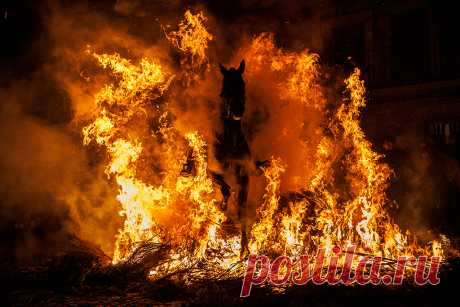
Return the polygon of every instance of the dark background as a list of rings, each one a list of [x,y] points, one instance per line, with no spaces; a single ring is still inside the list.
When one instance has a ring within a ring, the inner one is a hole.
[[[319,52],[325,65],[346,68],[353,65],[361,66],[369,91],[368,96],[369,104],[363,116],[363,125],[378,151],[385,154],[385,159],[396,171],[391,190],[391,197],[403,205],[394,212],[400,225],[409,227],[421,225],[446,234],[454,240],[460,235],[460,169],[458,165],[460,157],[460,1],[385,1],[345,0],[313,1],[186,1],[172,5],[165,1],[136,1],[127,9],[113,9],[124,1],[99,1],[80,1],[80,5],[87,7],[94,13],[122,20],[130,25],[130,31],[137,34],[153,19],[159,8],[180,11],[188,7],[203,6],[219,23],[227,26],[226,42],[231,48],[238,38],[240,25],[244,24],[249,33],[273,31],[280,46],[293,49],[306,47]],[[54,44],[47,30],[47,5],[33,0],[1,1],[0,11],[0,88],[5,88],[32,75],[53,59],[46,46]],[[53,101],[26,108],[26,112],[50,125],[60,125],[70,121],[73,116],[65,93],[55,94],[63,90],[55,86],[43,88],[42,97],[53,97]],[[4,251],[14,247],[23,230],[17,227],[18,222],[10,219],[0,225],[0,240]],[[45,238],[47,232],[54,232],[62,227],[59,217],[48,217],[32,227],[32,235]],[[425,292],[417,290],[418,303],[431,304],[438,295],[448,297],[456,280],[450,277],[450,283],[437,292],[429,289],[425,303],[420,297]],[[389,296],[396,301],[400,295],[410,306],[415,294],[393,293]],[[336,295],[349,295],[351,300],[359,300],[356,294],[340,290]],[[74,1],[53,1],[65,7],[72,7]],[[366,292],[367,299],[371,300],[380,293]],[[2,214],[7,215],[3,205]]]

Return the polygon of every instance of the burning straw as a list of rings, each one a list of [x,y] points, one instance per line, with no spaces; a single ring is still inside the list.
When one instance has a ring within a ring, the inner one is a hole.
[[[127,59],[116,53],[109,54],[87,51],[110,77],[108,82],[94,97],[94,116],[83,129],[84,145],[95,144],[105,153],[106,175],[119,189],[118,197],[124,222],[116,238],[112,263],[132,267],[155,280],[171,278],[187,282],[208,279],[218,280],[241,277],[244,271],[245,255],[240,254],[242,241],[239,234],[229,230],[229,217],[221,208],[222,198],[211,175],[212,155],[210,133],[191,125],[184,127],[179,106],[183,100],[194,100],[199,89],[208,88],[214,77],[209,68],[217,63],[207,52],[208,42],[214,38],[205,25],[206,19],[202,12],[195,14],[187,11],[177,30],[169,32],[164,28],[166,37],[181,55],[180,68],[174,68],[156,58]],[[422,246],[410,232],[403,233],[390,216],[386,192],[392,169],[381,161],[382,155],[375,152],[360,126],[360,112],[366,105],[365,88],[358,67],[342,82],[341,91],[333,101],[327,93],[333,90],[322,85],[323,71],[318,55],[309,51],[291,52],[277,48],[272,34],[264,33],[253,38],[249,45],[241,49],[239,56],[244,57],[248,67],[246,77],[249,89],[261,79],[271,88],[272,102],[253,101],[274,109],[284,106],[293,112],[292,118],[273,140],[281,137],[292,146],[300,144],[296,149],[304,162],[304,173],[296,179],[296,189],[283,192],[283,181],[292,170],[288,161],[262,150],[253,154],[274,156],[260,170],[266,179],[264,196],[251,200],[257,203],[257,216],[249,228],[249,249],[252,254],[289,255],[312,254],[322,245],[330,255],[333,246],[357,245],[360,255],[382,256],[389,269],[399,256],[433,255],[442,256],[446,244],[436,241]],[[308,130],[299,114],[314,114]],[[188,162],[190,171],[182,171]],[[235,223],[230,228],[245,227]]]

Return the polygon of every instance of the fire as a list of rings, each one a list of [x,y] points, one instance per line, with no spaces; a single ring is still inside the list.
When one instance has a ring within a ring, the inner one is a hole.
[[[280,97],[284,96],[315,107],[320,108],[325,102],[320,91],[320,87],[316,82],[320,76],[319,55],[315,53],[312,53],[307,50],[299,53],[288,53],[281,50],[275,46],[273,34],[267,33],[263,33],[254,38],[249,49],[246,53],[246,56],[252,64],[252,68],[249,68],[249,73],[255,74],[264,67],[268,67],[272,71],[279,73],[280,81],[278,89],[281,92]]]
[[[183,53],[180,70],[176,71],[154,58],[142,58],[136,63],[117,54],[101,54],[89,52],[114,81],[105,85],[94,97],[94,115],[90,123],[83,128],[83,141],[85,145],[96,143],[105,155],[107,176],[119,186],[118,198],[124,223],[116,238],[113,262],[126,261],[142,243],[147,241],[169,244],[168,262],[151,269],[152,278],[159,277],[167,272],[189,267],[202,260],[221,270],[227,270],[239,261],[241,245],[239,235],[228,233],[223,226],[228,218],[220,206],[221,197],[209,172],[209,142],[200,131],[176,127],[173,114],[174,92],[203,82],[204,68],[208,67],[208,43],[214,38],[205,27],[206,18],[202,12],[195,14],[187,11],[177,30],[165,34],[171,45]],[[392,171],[382,160],[382,155],[375,152],[360,126],[360,111],[366,106],[365,87],[358,68],[344,81],[343,99],[333,102],[327,100],[320,82],[322,71],[318,55],[307,50],[300,52],[287,52],[276,47],[272,35],[266,33],[255,37],[244,53],[248,66],[248,83],[256,80],[258,75],[267,71],[276,74],[277,89],[273,94],[299,108],[310,108],[321,114],[320,138],[311,158],[315,163],[310,176],[306,176],[300,189],[287,193],[281,189],[283,175],[290,165],[275,156],[262,169],[266,184],[264,194],[257,208],[256,219],[249,229],[249,250],[253,253],[287,254],[294,256],[303,253],[311,254],[320,246],[325,246],[328,253],[336,245],[357,244],[359,252],[395,259],[398,255],[416,255],[428,249],[416,244],[414,236],[409,233],[403,234],[388,213],[388,199],[386,192]],[[442,255],[441,243],[434,241],[430,254]],[[182,87],[174,85],[175,80],[189,80],[190,76],[197,82],[183,82]]]
[[[202,12],[194,14],[187,10],[184,15],[184,19],[179,23],[178,30],[169,32],[165,31],[165,35],[171,44],[179,50],[186,56],[181,59],[181,66],[183,70],[183,81],[187,86],[191,82],[199,79],[200,72],[208,67],[208,63],[207,50],[209,42],[213,40],[213,35],[207,31],[205,24],[207,19]]]
[[[279,212],[279,172],[285,169],[279,167],[280,160],[274,164],[275,175],[268,176],[267,192],[264,204],[259,207],[259,220],[253,227],[253,240],[266,240],[272,242],[285,242],[284,246],[277,247],[276,243],[269,244],[270,249],[276,253],[298,250],[297,246],[308,248],[303,243],[307,237],[317,245],[323,245],[330,248],[334,245],[342,246],[347,243],[358,243],[360,251],[392,258],[403,253],[409,253],[413,247],[409,246],[407,238],[392,221],[386,210],[385,205],[388,201],[385,193],[391,173],[388,166],[380,162],[381,156],[372,150],[372,145],[366,138],[359,124],[360,109],[365,106],[365,87],[358,68],[353,73],[344,81],[347,95],[338,106],[334,114],[327,118],[327,128],[330,133],[325,134],[317,146],[315,176],[305,185],[307,190],[313,193],[316,201],[314,222],[309,225],[303,221],[307,207],[314,205],[306,199],[290,201],[287,211]],[[315,108],[324,108],[325,102],[317,82],[320,76],[320,69],[317,55],[306,51],[299,53],[287,53],[276,48],[271,35],[263,34],[255,38],[248,53],[249,61],[254,60],[256,73],[264,64],[283,77],[279,87],[287,89],[285,95],[300,104],[302,103]],[[342,165],[346,171],[345,179],[349,190],[348,199],[343,199],[342,192],[335,184],[334,172],[338,165]],[[263,252],[260,242],[253,242],[252,253]],[[270,236],[273,227],[277,234]],[[275,228],[274,223],[279,223]]]
[[[207,19],[201,11],[194,15],[188,9],[184,16],[184,20],[179,25],[179,29],[166,35],[167,37],[173,45],[183,52],[191,55],[197,62],[201,64],[205,62],[207,58],[206,51],[209,41],[213,40],[213,36],[208,32],[205,26]]]
[[[152,205],[166,200],[169,192],[161,187],[153,187],[136,178],[136,162],[139,158],[143,150],[142,144],[135,135],[130,134],[127,126],[138,116],[145,112],[145,100],[153,96],[160,95],[167,88],[172,77],[167,77],[160,65],[147,59],[142,59],[138,67],[118,55],[92,54],[100,63],[102,67],[110,69],[119,80],[117,84],[106,85],[95,97],[97,115],[93,122],[83,129],[84,143],[88,144],[93,141],[105,148],[108,156],[108,164],[105,170],[108,176],[115,176],[115,180],[120,187],[120,191],[117,199],[123,205],[120,214],[126,217],[123,229],[119,233],[113,258],[114,263],[122,260],[131,250],[133,243],[149,239],[154,236],[155,222],[149,209]]]
[[[275,243],[272,232],[274,229],[275,216],[279,203],[280,174],[285,171],[285,169],[280,160],[271,158],[270,167],[263,169],[264,175],[267,180],[267,185],[265,189],[266,191],[263,198],[263,202],[259,208],[258,212],[259,220],[253,227],[251,232],[252,240],[250,243],[250,250],[254,255],[262,251],[263,247],[267,245],[269,246]]]

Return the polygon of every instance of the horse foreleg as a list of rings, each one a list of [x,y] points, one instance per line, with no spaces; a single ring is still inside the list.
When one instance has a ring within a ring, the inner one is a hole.
[[[239,188],[238,197],[238,218],[241,220],[243,218],[245,206],[246,202],[247,202],[248,192],[249,176],[246,174],[238,174],[238,184]]]

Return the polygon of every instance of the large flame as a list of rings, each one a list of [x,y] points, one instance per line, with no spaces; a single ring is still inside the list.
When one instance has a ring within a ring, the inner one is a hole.
[[[119,187],[118,199],[124,223],[117,236],[113,258],[114,263],[128,259],[142,242],[151,241],[171,244],[169,255],[171,261],[167,267],[152,268],[152,276],[189,266],[203,259],[225,270],[239,260],[240,235],[229,232],[221,225],[228,219],[220,206],[221,196],[210,175],[208,164],[210,149],[201,131],[176,127],[172,107],[175,92],[204,81],[202,77],[211,60],[207,54],[208,42],[214,38],[205,27],[206,18],[203,13],[193,14],[188,10],[177,31],[166,33],[167,38],[184,56],[180,70],[175,71],[154,58],[143,58],[136,62],[124,58],[117,54],[101,54],[89,52],[112,77],[111,82],[103,87],[95,96],[94,118],[83,130],[85,144],[96,143],[106,155],[106,173]],[[394,259],[401,255],[414,255],[424,252],[440,255],[441,246],[436,241],[426,246],[419,246],[410,232],[403,234],[388,213],[388,199],[386,193],[392,170],[381,161],[382,156],[373,150],[360,125],[360,111],[366,104],[364,83],[357,68],[344,82],[342,98],[329,102],[320,81],[322,76],[319,55],[308,51],[288,52],[277,48],[271,34],[262,34],[255,37],[243,53],[249,68],[246,76],[248,85],[267,72],[274,74],[276,86],[272,94],[297,108],[314,110],[322,119],[316,130],[319,136],[310,159],[315,165],[305,177],[296,191],[281,192],[282,177],[289,165],[279,157],[273,157],[262,169],[266,184],[265,193],[258,204],[256,221],[250,226],[249,248],[252,253],[286,254],[295,256],[302,253],[313,254],[319,246],[325,246],[328,252],[335,245],[355,244],[360,252]],[[190,75],[195,82],[182,82],[180,86],[171,86],[177,80],[190,80]],[[196,243],[184,249],[190,240]]]
[[[207,51],[208,44],[214,37],[208,32],[205,26],[205,23],[207,19],[201,11],[194,15],[189,10],[185,12],[184,19],[179,25],[179,29],[166,34],[166,36],[173,45],[183,52],[191,55],[195,64],[200,65],[206,62],[207,58],[206,49]]]

